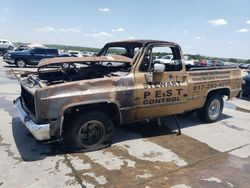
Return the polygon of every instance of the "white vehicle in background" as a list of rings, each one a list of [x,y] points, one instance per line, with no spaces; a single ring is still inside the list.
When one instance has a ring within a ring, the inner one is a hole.
[[[173,56],[174,55],[164,55],[166,56],[162,56],[161,58],[157,58],[153,61],[156,62],[166,64],[173,64],[174,63]]]
[[[69,55],[73,57],[83,57],[82,53],[78,51],[71,51],[67,53],[69,54]]]
[[[156,62],[166,64],[172,64],[176,63],[173,59],[173,55],[164,55],[166,56],[162,56],[161,58],[157,58],[153,61]],[[184,63],[187,65],[194,65],[194,60],[190,60],[188,59],[189,57],[185,55],[184,58]]]
[[[189,60],[189,59],[188,55],[184,55],[183,59],[184,57],[184,63],[187,65],[195,65],[194,62],[194,60]]]
[[[184,63],[187,65],[194,65],[194,60],[184,60]]]
[[[0,40],[0,49],[3,50],[10,50],[14,49],[14,46],[12,42],[7,40],[1,39]]]
[[[85,57],[90,57],[94,55],[90,52],[86,51],[82,51],[82,55]]]
[[[14,48],[14,46],[12,42],[4,39],[0,39],[0,55],[3,55],[6,51],[11,50],[15,49]]]

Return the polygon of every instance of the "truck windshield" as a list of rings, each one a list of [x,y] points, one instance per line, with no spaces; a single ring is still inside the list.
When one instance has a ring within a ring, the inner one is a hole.
[[[116,44],[118,45],[113,45],[111,46],[107,45],[101,50],[97,56],[101,56],[104,55],[104,56],[111,55],[120,55],[131,58],[133,59],[136,54],[140,48],[143,46],[140,46],[132,44],[123,45],[121,44]]]

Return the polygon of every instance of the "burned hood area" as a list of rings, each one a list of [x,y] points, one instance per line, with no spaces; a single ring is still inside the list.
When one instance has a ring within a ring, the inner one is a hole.
[[[123,56],[115,55],[109,56],[92,57],[74,58],[59,58],[45,59],[41,61],[38,67],[38,71],[36,73],[32,73],[28,75],[28,79],[32,82],[37,83],[41,86],[46,86],[62,83],[91,79],[100,78],[110,77],[125,76],[130,72],[132,59]]]

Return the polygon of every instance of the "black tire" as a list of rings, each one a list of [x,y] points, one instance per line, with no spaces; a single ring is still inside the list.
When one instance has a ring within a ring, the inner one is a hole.
[[[104,114],[100,112],[96,111],[91,111],[93,112],[83,113],[79,114],[75,116],[73,122],[67,124],[63,133],[63,137],[64,141],[69,149],[75,151],[82,151],[86,152],[91,151],[102,149],[111,145],[113,140],[114,130],[113,122]]]
[[[20,68],[24,68],[26,65],[26,61],[23,59],[18,59],[15,61],[15,65]]]
[[[12,50],[15,48],[13,46],[8,46],[10,47],[7,49]]]
[[[197,109],[197,114],[200,119],[205,122],[211,123],[217,121],[220,117],[221,116],[224,104],[222,96],[218,94],[214,94],[214,95],[209,96],[206,101],[204,107],[198,110]]]

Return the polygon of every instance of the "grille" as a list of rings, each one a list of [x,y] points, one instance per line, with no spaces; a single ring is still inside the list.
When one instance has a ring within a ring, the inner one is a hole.
[[[36,114],[35,111],[34,96],[28,92],[28,91],[23,88],[23,86],[21,86],[21,95],[23,99],[26,106],[30,111],[31,112],[35,115]]]

